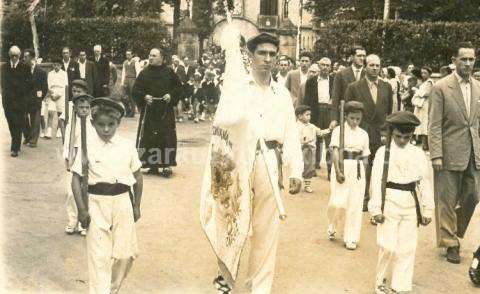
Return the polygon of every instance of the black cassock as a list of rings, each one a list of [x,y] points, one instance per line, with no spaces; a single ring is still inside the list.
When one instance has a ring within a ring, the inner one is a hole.
[[[141,71],[135,82],[133,89],[133,97],[138,107],[141,111],[137,135],[137,146],[142,165],[144,168],[176,166],[176,158],[177,140],[175,122],[174,107],[182,97],[182,85],[179,79],[172,69],[166,65],[163,64],[159,66],[154,66],[150,65]],[[156,100],[150,105],[146,105],[144,97],[150,95],[156,98],[161,98],[166,94],[170,94],[171,99],[169,103]],[[143,123],[143,132],[142,129],[142,121]]]

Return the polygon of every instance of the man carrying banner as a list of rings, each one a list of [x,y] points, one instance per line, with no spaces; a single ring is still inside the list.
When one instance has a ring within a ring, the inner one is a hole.
[[[226,69],[223,89],[214,122],[211,149],[207,162],[201,196],[201,224],[218,258],[219,268],[219,276],[213,281],[220,293],[229,293],[234,286],[239,266],[240,256],[248,236],[250,236],[251,246],[248,267],[247,287],[251,293],[270,293],[273,281],[277,245],[279,233],[279,216],[283,216],[283,206],[278,193],[282,178],[282,158],[289,170],[289,188],[291,195],[300,192],[303,166],[302,154],[294,111],[288,91],[284,86],[273,81],[270,71],[275,64],[279,48],[279,41],[276,37],[263,32],[248,41],[247,46],[252,61],[250,74],[245,73],[239,46],[240,36],[233,28],[226,27],[222,37],[222,46],[226,51]]]

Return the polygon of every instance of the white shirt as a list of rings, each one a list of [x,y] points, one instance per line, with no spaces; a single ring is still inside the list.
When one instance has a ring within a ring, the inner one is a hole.
[[[434,206],[432,187],[429,177],[429,165],[425,154],[421,149],[409,144],[402,148],[398,147],[392,139],[388,173],[388,181],[400,184],[406,184],[419,181],[419,188],[420,192],[418,196],[421,208],[423,208],[422,216],[426,217],[431,217]],[[371,186],[371,191],[372,197],[369,203],[369,210],[372,215],[376,215],[381,214],[381,187],[385,150],[385,146],[381,146],[377,152],[374,161],[372,169]],[[403,208],[415,208],[415,201],[413,196],[410,192],[391,189],[387,189],[385,200]]]
[[[301,179],[303,170],[303,159],[296,120],[290,94],[288,90],[282,85],[272,80],[269,86],[264,89],[260,87],[250,74],[248,81],[248,86],[245,92],[251,99],[252,120],[259,138],[263,138],[267,141],[274,140],[283,145],[283,159],[290,172],[290,178],[294,178]]]
[[[65,89],[68,85],[68,76],[66,72],[61,69],[57,72],[54,71],[56,70],[51,70],[48,74],[47,81],[49,90],[52,90],[55,95],[60,95],[60,99],[65,98]]]
[[[458,81],[462,94],[465,104],[467,112],[467,115],[470,116],[471,93],[471,77],[467,80],[458,75],[458,74],[455,70],[455,75]]]
[[[318,86],[318,103],[324,103],[329,104],[331,103],[330,94],[330,86],[329,77],[328,77],[325,79],[324,79],[319,76],[317,80]]]
[[[287,77],[287,75],[283,76],[282,76],[280,72],[279,73],[278,72],[276,76],[277,80],[277,84],[278,83],[282,85],[285,85]]]
[[[359,68],[355,67],[352,63],[352,68],[354,75],[354,77],[356,81],[360,80],[361,76],[361,73],[363,69],[363,67]]]
[[[83,79],[85,79],[85,75],[86,61],[83,63],[80,62],[80,61],[78,62],[79,66],[80,78]]]
[[[370,155],[369,144],[369,140],[368,133],[360,127],[352,128],[350,126],[347,122],[345,122],[344,147],[344,151],[357,152],[362,152],[362,156],[366,156]],[[339,148],[340,144],[340,126],[338,126],[333,130],[331,138],[330,149],[334,147]]]
[[[70,64],[70,60],[69,58],[68,62],[63,61],[64,69],[66,72],[68,70],[69,62]]]
[[[69,147],[71,132],[71,124],[72,120],[73,112],[71,112],[68,124],[66,124],[65,129],[65,138],[63,146],[63,158],[68,160],[69,152]],[[81,122],[80,117],[77,116],[76,119],[75,130],[73,142],[73,147],[80,149],[81,145]],[[91,123],[91,117],[90,115],[86,117],[86,131],[87,137],[92,134],[96,133],[95,129]],[[77,151],[77,155],[80,154],[80,151]],[[61,114],[64,115],[64,113]]]
[[[298,70],[300,71],[300,84],[302,84],[306,83],[306,82],[308,78],[308,70],[306,74],[302,74],[304,73],[300,70],[302,69]]]
[[[297,125],[299,133],[300,139],[301,144],[307,144],[316,147],[316,143],[317,133],[320,129],[314,125],[310,123],[304,123],[300,121],[297,121]]]
[[[89,167],[88,178],[88,184],[93,185],[101,182],[113,184],[118,183],[124,184],[132,187],[136,182],[133,174],[140,169],[142,165],[138,157],[137,151],[133,142],[116,135],[113,136],[110,142],[106,143],[95,133],[87,136],[88,156]],[[82,169],[81,156],[80,149],[72,167],[72,171],[82,176]]]
[[[18,60],[16,63],[14,63],[11,61],[10,63],[12,68],[16,68],[19,62]]]

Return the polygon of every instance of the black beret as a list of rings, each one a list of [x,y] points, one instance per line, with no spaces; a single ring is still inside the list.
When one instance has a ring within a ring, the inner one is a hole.
[[[87,83],[84,80],[80,79],[76,79],[72,81],[72,86],[74,86],[82,88],[86,90],[88,89]]]
[[[300,105],[295,109],[295,113],[298,117],[298,115],[301,115],[307,111],[311,111],[311,108],[309,106],[305,105]]]
[[[87,94],[83,95],[80,95],[76,97],[73,97],[72,99],[73,103],[75,103],[80,100],[86,100],[90,103],[94,98],[91,96]]]
[[[398,126],[416,126],[420,125],[420,121],[419,120],[412,112],[406,111],[399,111],[391,114],[386,118],[386,122],[391,125]]]
[[[344,112],[347,113],[357,111],[362,111],[363,113],[364,108],[363,103],[358,101],[349,101],[345,103],[344,108]]]
[[[268,43],[275,45],[278,50],[279,46],[279,40],[276,36],[266,33],[261,33],[251,38],[247,41],[247,49],[253,54],[256,48],[259,44]]]
[[[91,101],[91,107],[93,107],[97,105],[101,105],[108,106],[112,107],[119,111],[121,115],[121,117],[123,117],[125,113],[124,107],[120,104],[109,98],[103,97],[98,97],[100,98],[96,98]]]

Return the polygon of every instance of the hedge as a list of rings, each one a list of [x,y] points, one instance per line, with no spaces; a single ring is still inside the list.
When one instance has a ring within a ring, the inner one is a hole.
[[[436,69],[451,62],[452,51],[457,42],[470,41],[478,48],[480,48],[480,23],[476,22],[465,23],[445,22],[425,22],[419,23],[408,21],[389,21],[369,20],[367,21],[333,21],[324,23],[319,30],[315,50],[316,56],[328,56],[335,60],[348,58],[350,48],[354,45],[361,45],[365,47],[368,53],[376,53],[381,57],[385,64],[405,66],[409,61],[418,66],[429,65]]]
[[[123,18],[74,18],[57,20],[49,23],[46,27],[41,20],[36,23],[40,41],[40,55],[47,60],[54,56],[61,57],[61,48],[68,45],[76,56],[80,49],[85,49],[90,58],[93,54],[93,45],[102,44],[102,52],[106,53],[115,62],[123,62],[126,48],[132,49],[142,58],[147,58],[150,48],[157,47],[163,47],[169,55],[171,38],[165,23],[158,19],[134,18]],[[29,20],[18,18],[4,18],[2,29],[2,57],[4,61],[10,46],[14,44],[18,45],[21,49],[33,47]]]

